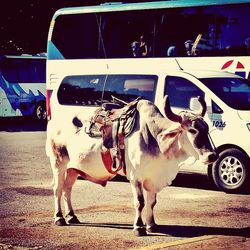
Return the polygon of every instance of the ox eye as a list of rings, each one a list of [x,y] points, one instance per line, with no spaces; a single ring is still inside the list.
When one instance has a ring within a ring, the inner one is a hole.
[[[193,128],[189,128],[188,131],[189,132],[194,135],[197,134],[197,130]]]

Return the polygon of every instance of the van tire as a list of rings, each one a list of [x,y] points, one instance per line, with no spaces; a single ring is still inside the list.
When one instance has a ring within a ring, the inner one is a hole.
[[[40,103],[35,107],[34,112],[34,116],[35,120],[41,121],[45,121],[47,117],[46,107],[45,103],[42,102]]]
[[[227,149],[223,151],[219,154],[219,158],[217,160],[208,171],[208,176],[210,180],[212,176],[213,183],[214,182],[218,189],[223,191],[227,193],[244,193],[249,191],[249,177],[250,173],[249,164],[249,160],[244,153],[239,150],[240,149],[233,148]]]

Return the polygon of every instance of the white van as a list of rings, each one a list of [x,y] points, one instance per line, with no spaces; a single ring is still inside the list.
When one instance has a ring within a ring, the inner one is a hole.
[[[227,192],[240,192],[249,188],[250,182],[250,90],[249,81],[237,75],[225,72],[185,70],[180,68],[174,59],[170,63],[160,59],[147,59],[125,60],[120,59],[112,60],[99,60],[98,65],[94,59],[86,62],[78,60],[57,61],[53,69],[56,74],[47,75],[47,97],[48,118],[60,122],[72,122],[73,117],[79,113],[85,113],[87,118],[91,115],[92,111],[99,107],[102,102],[109,101],[115,96],[128,102],[139,96],[151,100],[162,110],[162,102],[165,95],[169,96],[171,105],[176,112],[182,110],[197,109],[198,105],[196,97],[201,95],[205,99],[207,106],[206,120],[209,125],[211,138],[219,153],[219,159],[212,166],[203,166],[198,163],[188,166],[183,166],[180,170],[198,173],[207,174],[220,190]]]

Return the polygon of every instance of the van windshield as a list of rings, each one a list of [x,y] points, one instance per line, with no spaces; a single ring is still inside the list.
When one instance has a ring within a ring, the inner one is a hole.
[[[240,78],[227,78],[223,77],[225,78],[206,78],[198,79],[202,82],[212,91],[223,101],[229,106],[235,109],[240,110],[250,110],[250,81],[246,79]]]

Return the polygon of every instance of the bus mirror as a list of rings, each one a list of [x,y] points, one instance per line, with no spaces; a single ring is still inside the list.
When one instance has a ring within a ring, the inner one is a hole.
[[[200,107],[200,102],[199,102],[197,97],[192,97],[190,100],[190,110],[195,111],[199,111]]]

